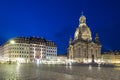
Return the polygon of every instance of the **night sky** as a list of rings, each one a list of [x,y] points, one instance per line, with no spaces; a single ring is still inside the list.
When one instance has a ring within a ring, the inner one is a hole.
[[[107,50],[116,50],[120,49],[120,32],[119,34],[120,28],[120,0],[22,0],[0,0],[0,44],[2,44],[11,38],[13,38],[19,36],[31,36],[42,37],[46,39],[54,41],[57,44],[58,48],[58,54],[62,54],[66,53],[67,48],[69,39],[70,36],[74,37],[74,33],[79,23],[79,18],[81,15],[82,10],[87,20],[87,24],[90,28],[92,33],[93,40],[94,39],[95,33],[98,32],[100,37],[100,39],[102,46],[102,51]]]

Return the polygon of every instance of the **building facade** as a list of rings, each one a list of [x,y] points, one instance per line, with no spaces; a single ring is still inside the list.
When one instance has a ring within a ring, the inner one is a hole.
[[[94,40],[93,42],[92,38],[91,31],[89,27],[87,26],[86,21],[86,17],[82,14],[79,20],[79,25],[76,29],[74,36],[74,40],[73,41],[71,37],[69,41],[68,52],[68,57],[69,59],[73,59],[77,61],[78,62],[82,62],[86,63],[91,62],[98,62],[100,60],[101,56],[101,45],[99,39],[98,33],[97,32]]]
[[[42,38],[32,37],[18,37],[11,39],[4,44],[2,50],[3,48],[2,52],[3,50],[4,57],[6,61],[18,62],[23,63],[34,62],[36,58],[37,59],[44,60],[48,59],[52,59],[57,57],[57,48],[56,44],[52,41],[47,40]]]
[[[120,51],[107,51],[103,53],[102,56],[102,62],[105,63],[114,63],[112,64],[116,63],[120,63]]]

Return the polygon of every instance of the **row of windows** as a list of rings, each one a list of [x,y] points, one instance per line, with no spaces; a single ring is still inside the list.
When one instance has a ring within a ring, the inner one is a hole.
[[[30,56],[26,55],[10,55],[10,57],[17,57],[24,58],[28,58]],[[47,56],[58,56],[55,54],[47,54]],[[30,57],[35,57],[31,55]],[[44,55],[43,57],[45,57]]]
[[[29,52],[23,51],[9,51],[9,53],[24,53],[28,54]],[[30,52],[30,53],[34,54],[34,52]],[[42,54],[45,54],[45,52],[42,52]],[[38,53],[37,51],[36,53]],[[40,51],[39,53],[41,53]]]
[[[19,44],[15,44],[10,46],[17,46],[28,47],[35,47],[46,48],[45,46],[38,46],[40,45],[36,46],[32,45],[28,46],[30,45],[25,45],[21,44],[23,45]]]
[[[47,47],[47,49],[56,49],[58,48],[52,47]]]
[[[47,54],[47,56],[58,56],[55,54]]]
[[[80,49],[79,47],[78,49],[75,49],[75,52],[78,55],[78,57],[80,57],[81,50],[83,51],[83,56],[89,56],[87,55],[89,53],[93,54],[94,52],[96,53],[96,57],[98,53],[98,50],[93,50],[92,48],[91,50],[89,49],[87,50],[87,49]],[[87,52],[90,51],[90,52]],[[96,51],[96,52],[95,51]],[[81,54],[82,55],[82,54]]]
[[[46,50],[48,51],[46,52],[56,53],[57,51]]]
[[[39,51],[43,50],[41,51],[45,51],[45,49],[35,48],[35,50]],[[34,50],[34,48],[30,48],[30,50]]]
[[[15,48],[13,47],[8,49],[15,49],[20,50],[24,50],[24,48]]]
[[[10,57],[19,57],[23,58],[34,57],[33,55],[27,56],[29,55],[10,55]],[[41,57],[46,57],[44,55]],[[36,57],[37,57],[37,56],[36,55]]]
[[[27,53],[28,54],[30,52],[22,51],[9,51],[9,53]]]
[[[28,50],[29,50],[29,49],[29,48],[15,48],[13,47],[14,48],[9,48],[10,50],[14,49],[15,50],[25,50],[23,49]],[[43,50],[41,51],[45,51],[45,49],[35,48],[35,50],[39,51]],[[34,50],[34,48],[30,48],[30,49],[31,50]]]
[[[98,50],[88,49],[82,49],[78,48],[78,52],[82,51],[81,50],[85,52],[86,54],[87,51],[91,51],[92,54],[95,50],[97,54]],[[77,50],[76,48],[75,50]]]
[[[33,47],[42,47],[46,45],[38,45],[30,44],[32,45],[26,44],[10,44],[10,46],[20,46]]]
[[[27,51],[30,49],[25,48],[9,48],[11,49],[18,50],[22,50],[26,49]],[[35,50],[38,51],[42,51],[40,50],[45,51],[45,49],[41,49],[37,48]],[[47,50],[47,52],[56,52],[58,51]],[[35,49],[33,48],[29,48],[31,49],[29,50],[33,50]]]
[[[23,47],[25,48],[21,47],[12,47],[8,49],[15,49],[20,50],[29,49],[29,47]],[[35,50],[41,50],[41,48],[35,48]],[[30,50],[34,50],[34,48],[30,48]],[[54,48],[48,48],[51,49],[56,49]]]
[[[10,46],[22,46],[29,47],[29,45],[23,44],[10,44]]]
[[[28,56],[26,55],[10,55],[10,57],[19,57],[24,58],[28,58]]]

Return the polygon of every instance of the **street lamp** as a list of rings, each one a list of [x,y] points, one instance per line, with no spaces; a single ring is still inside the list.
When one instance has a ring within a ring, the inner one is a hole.
[[[15,44],[15,42],[16,41],[12,40],[11,39],[10,44]]]

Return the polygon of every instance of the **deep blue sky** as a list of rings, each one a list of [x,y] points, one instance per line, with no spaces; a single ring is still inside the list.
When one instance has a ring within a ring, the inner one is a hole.
[[[69,38],[71,34],[72,38],[74,37],[74,33],[77,27],[78,27],[79,21],[78,21],[82,11],[83,11],[87,19],[87,24],[90,28],[92,32],[92,35],[93,39],[96,32],[98,32],[100,37],[100,40],[102,44],[102,48],[103,50],[120,49],[120,32],[119,34],[120,28],[120,0],[22,0],[0,0],[0,44],[4,44],[3,43],[11,38],[18,36],[36,36],[45,38],[49,40],[52,40],[57,44],[58,48],[58,53],[61,54],[65,53],[67,49]]]

